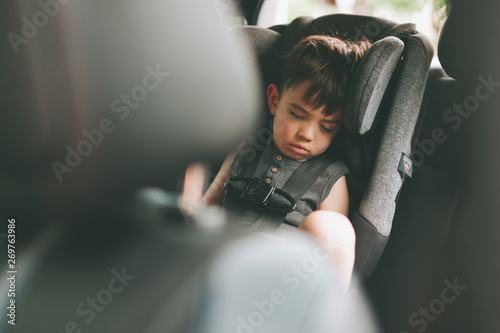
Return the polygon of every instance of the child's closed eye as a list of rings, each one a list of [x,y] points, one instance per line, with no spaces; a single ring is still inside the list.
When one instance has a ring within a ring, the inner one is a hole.
[[[334,129],[332,128],[326,127],[323,125],[321,125],[321,127],[324,131],[329,132],[327,133],[333,132]]]
[[[292,118],[301,119],[305,119],[305,117],[301,116],[294,112],[295,111],[290,110],[290,114]]]

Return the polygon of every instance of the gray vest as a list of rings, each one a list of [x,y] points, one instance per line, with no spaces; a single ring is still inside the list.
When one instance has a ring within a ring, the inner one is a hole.
[[[250,177],[256,177],[277,188],[282,188],[291,176],[303,162],[291,159],[284,155],[278,153],[273,150],[271,140],[264,148],[260,157],[255,150],[245,149],[240,149],[237,153],[233,162],[231,170],[231,177],[239,176],[246,171],[240,166],[245,166],[244,159],[259,158],[259,161],[253,175],[246,175]],[[341,162],[332,162],[321,175],[298,201],[296,209],[292,212],[287,214],[279,229],[284,229],[292,227],[298,227],[308,214],[318,209],[320,205],[326,198],[329,194],[333,186],[339,178],[349,173],[347,167]],[[248,226],[255,222],[262,214],[262,211],[250,208],[243,204],[237,199],[233,198],[226,193],[223,203],[223,207],[227,214],[229,221],[240,223]]]

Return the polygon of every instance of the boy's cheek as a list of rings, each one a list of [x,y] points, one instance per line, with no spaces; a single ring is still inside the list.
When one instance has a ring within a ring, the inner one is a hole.
[[[326,151],[327,148],[331,145],[333,141],[333,137],[328,137],[330,138],[327,138],[323,141],[322,141],[320,145],[322,150],[324,151],[322,152]]]
[[[330,139],[330,144],[332,143],[336,136],[338,132],[338,130],[336,130],[331,134]]]
[[[281,133],[287,128],[287,124],[280,118],[275,118],[273,126],[273,129],[274,133]]]

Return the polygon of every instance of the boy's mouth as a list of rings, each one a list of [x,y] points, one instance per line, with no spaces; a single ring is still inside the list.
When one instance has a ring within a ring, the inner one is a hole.
[[[307,154],[308,152],[307,146],[306,148],[305,146],[298,144],[290,144],[291,147],[294,152],[298,154]]]

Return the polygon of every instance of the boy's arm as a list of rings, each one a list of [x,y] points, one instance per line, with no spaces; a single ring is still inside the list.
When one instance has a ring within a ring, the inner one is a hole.
[[[349,199],[347,185],[345,176],[340,177],[332,188],[328,196],[319,206],[319,210],[327,210],[337,212],[347,216],[349,208]]]
[[[205,179],[205,170],[204,165],[198,162],[194,162],[187,167],[184,179],[184,183],[181,198],[180,204],[183,211],[189,214],[194,214],[200,207],[202,201],[203,191]]]
[[[224,184],[227,179],[229,179],[231,172],[231,167],[236,153],[234,152],[228,155],[224,161],[219,171],[211,185],[210,185],[203,198],[203,203],[208,206],[209,205],[214,205],[221,206],[222,202],[225,195],[225,191]]]

